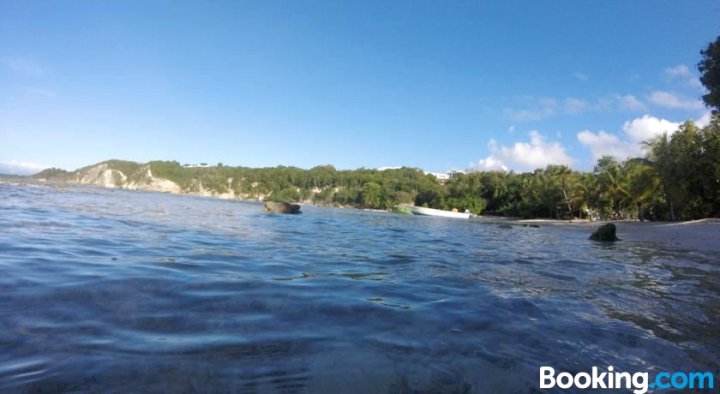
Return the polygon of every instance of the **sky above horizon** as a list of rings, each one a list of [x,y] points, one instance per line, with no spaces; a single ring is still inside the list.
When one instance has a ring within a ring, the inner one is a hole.
[[[707,0],[638,2],[518,1],[499,2],[441,1],[92,1],[0,1],[0,173],[34,173],[47,166],[71,170],[108,159],[157,160],[259,167],[282,165],[306,168],[330,163],[339,169],[409,166],[437,172],[459,169],[528,171],[551,164],[564,164],[579,170],[590,170],[599,156],[609,154],[621,159],[643,155],[641,141],[672,130],[687,119],[706,124],[710,116],[700,99],[704,91],[698,80],[699,51],[720,34],[720,2]]]

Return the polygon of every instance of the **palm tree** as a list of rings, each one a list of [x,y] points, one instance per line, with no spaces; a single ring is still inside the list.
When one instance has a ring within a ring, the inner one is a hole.
[[[595,219],[595,210],[588,207],[594,206],[594,198],[597,194],[598,184],[595,177],[591,174],[587,173],[582,173],[574,183],[571,192],[570,203],[578,207],[578,210],[581,217],[590,217],[591,219]]]
[[[673,164],[671,160],[670,141],[666,132],[664,134],[644,143],[649,149],[648,156],[648,160],[662,181],[660,187],[668,202],[670,210],[670,219],[673,221],[678,220],[675,211],[673,194],[669,183],[671,176]]]
[[[628,187],[629,194],[627,200],[628,204],[637,208],[637,216],[640,221],[644,221],[643,205],[655,197],[659,192],[661,188],[661,182],[652,164],[649,160],[640,158],[630,159],[624,163],[624,168],[627,175]]]
[[[606,202],[608,209],[612,210],[613,218],[620,219],[624,218],[623,211],[623,207],[631,193],[628,190],[627,177],[619,163],[612,156],[604,156],[599,159],[594,171],[596,175],[600,191],[600,199]]]

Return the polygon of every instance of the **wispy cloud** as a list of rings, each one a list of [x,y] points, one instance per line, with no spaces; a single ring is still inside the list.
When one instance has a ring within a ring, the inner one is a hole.
[[[34,61],[30,59],[20,56],[14,56],[12,57],[6,57],[0,58],[0,64],[5,68],[15,73],[30,76],[43,76],[47,74],[47,70]]]
[[[488,144],[491,154],[487,157],[471,164],[471,169],[484,171],[493,170],[499,170],[506,171],[510,169],[522,171],[530,171],[539,168],[543,168],[550,164],[572,165],[572,159],[567,155],[563,146],[558,142],[549,142],[537,131],[531,131],[529,134],[529,141],[520,141],[516,142],[511,146],[501,146],[492,138]]]
[[[657,106],[674,109],[695,110],[701,110],[705,108],[701,101],[696,99],[688,98],[665,91],[652,91],[647,97],[649,102]]]
[[[688,77],[691,75],[689,67],[683,64],[667,68],[663,71],[665,75],[670,78],[683,78]]]
[[[613,97],[613,99],[620,109],[630,111],[642,111],[646,109],[646,105],[636,97],[632,95],[618,95]]]
[[[664,74],[667,79],[672,82],[679,82],[684,85],[697,89],[702,89],[702,85],[699,79],[691,70],[687,65],[682,64],[671,67],[669,67],[664,70]]]
[[[573,75],[574,78],[580,81],[584,82],[588,80],[589,78],[585,73],[579,72],[575,72]]]
[[[646,105],[634,95],[624,95],[616,94],[590,100],[574,97],[557,98],[551,97],[525,97],[518,100],[523,104],[523,108],[505,108],[504,113],[508,118],[515,122],[525,122],[542,120],[557,115],[576,115],[589,112],[603,112],[624,111],[637,112],[646,110]]]
[[[508,108],[504,109],[505,115],[515,122],[521,122],[536,121],[545,119],[556,114],[560,108],[560,103],[556,98],[548,97],[525,97],[520,100],[525,103],[526,108],[517,109],[515,108]]]
[[[590,105],[587,101],[579,99],[572,97],[563,100],[562,110],[566,113],[571,114],[578,114],[583,112],[587,110]]]

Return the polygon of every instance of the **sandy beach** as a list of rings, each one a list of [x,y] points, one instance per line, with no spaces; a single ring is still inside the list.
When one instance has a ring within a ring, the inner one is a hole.
[[[670,245],[675,248],[695,251],[705,253],[720,253],[720,219],[712,218],[682,222],[616,222],[618,229],[618,237],[622,240],[644,242],[661,242]]]
[[[709,218],[697,220],[680,222],[618,221],[597,221],[593,222],[580,220],[572,221],[549,220],[545,219],[513,220],[505,220],[509,223],[548,225],[563,225],[575,227],[587,232],[588,236],[598,227],[606,223],[614,223],[617,227],[617,235],[620,241],[663,243],[668,245],[675,249],[693,251],[704,253],[720,253],[720,218]]]

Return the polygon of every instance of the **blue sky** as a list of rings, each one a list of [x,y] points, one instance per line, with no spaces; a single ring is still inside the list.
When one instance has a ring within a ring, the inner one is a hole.
[[[555,162],[588,171],[600,154],[611,154],[620,158],[643,154],[639,143],[688,119],[707,122],[708,113],[699,100],[703,90],[696,78],[700,50],[720,34],[720,4],[716,1],[510,1],[506,2],[414,1],[61,1],[0,1],[0,171],[28,173],[45,166],[73,169],[111,158],[145,161],[157,159],[253,166],[293,165],[305,168],[328,163],[340,168],[411,166],[436,171],[466,168],[528,170]]]

